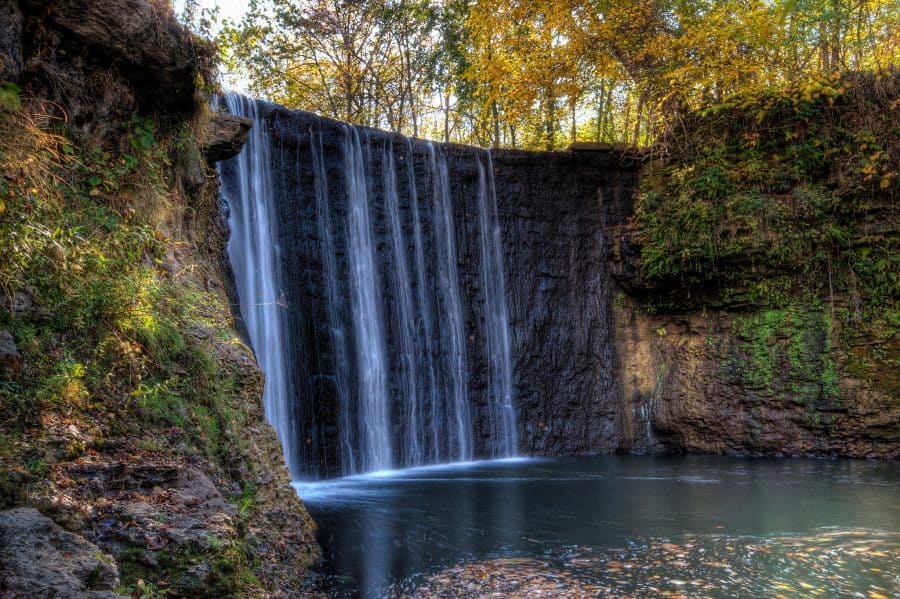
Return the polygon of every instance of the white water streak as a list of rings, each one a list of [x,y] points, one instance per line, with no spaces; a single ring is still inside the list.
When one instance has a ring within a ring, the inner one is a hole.
[[[275,429],[284,450],[287,465],[293,476],[299,471],[297,448],[299,437],[292,408],[293,398],[285,350],[288,346],[285,336],[287,312],[279,282],[278,261],[278,243],[271,181],[272,177],[267,128],[258,115],[258,103],[231,92],[225,99],[229,110],[232,114],[252,119],[255,125],[250,131],[245,148],[233,161],[237,174],[234,184],[223,180],[222,193],[229,207],[229,224],[231,231],[227,249],[234,274],[242,317],[258,362],[265,375],[263,399],[266,418]]]
[[[356,129],[345,125],[342,143],[348,207],[348,253],[350,265],[350,282],[352,317],[355,336],[356,364],[359,381],[358,417],[361,445],[361,470],[368,471],[392,468],[390,417],[390,404],[387,389],[387,370],[386,347],[381,310],[381,290],[375,254],[376,250],[370,219],[369,195],[361,143]]]
[[[392,253],[392,273],[397,323],[400,366],[396,388],[404,402],[403,461],[404,465],[419,465],[424,463],[422,428],[422,420],[417,383],[419,364],[417,352],[417,329],[414,314],[413,294],[407,258],[408,249],[400,215],[400,203],[393,144],[386,143],[382,151],[382,175],[385,207],[390,233]]]
[[[433,201],[435,234],[438,257],[439,287],[444,320],[443,336],[444,342],[445,370],[448,384],[446,405],[447,433],[449,459],[456,461],[470,460],[473,454],[471,418],[467,392],[468,380],[465,325],[459,287],[455,227],[447,163],[443,151],[437,151],[434,144],[429,144],[429,149],[434,179],[434,194]],[[432,418],[443,417],[438,413],[432,412]]]
[[[322,242],[323,281],[325,285],[326,310],[332,345],[336,396],[339,406],[339,439],[343,474],[348,475],[357,472],[356,449],[356,428],[352,416],[352,396],[350,386],[350,363],[347,337],[343,315],[341,288],[337,266],[334,225],[328,201],[328,185],[322,136],[321,132],[310,137],[312,155],[314,163],[314,182],[316,201],[316,214],[318,231]]]
[[[490,448],[493,457],[514,457],[517,452],[516,412],[513,403],[513,377],[511,340],[505,283],[504,253],[498,215],[492,160],[489,151],[478,158],[479,185],[478,194],[481,261],[481,274],[484,297],[484,315],[489,377],[488,411],[491,431]]]

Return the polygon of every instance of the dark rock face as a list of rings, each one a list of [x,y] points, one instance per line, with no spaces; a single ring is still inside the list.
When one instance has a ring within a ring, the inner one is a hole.
[[[1,0],[0,5],[0,82],[7,81],[17,81],[23,68],[22,45],[22,38],[23,16],[16,0]]]
[[[628,206],[638,167],[634,160],[614,152],[538,153],[493,151],[492,155],[506,272],[506,284],[513,341],[515,405],[518,411],[519,453],[541,455],[582,454],[615,451],[619,445],[619,398],[611,333],[603,223]],[[270,134],[280,243],[281,283],[289,315],[290,358],[296,392],[295,417],[303,437],[301,461],[312,476],[340,474],[338,411],[334,350],[326,310],[323,246],[317,221],[313,143],[321,146],[329,187],[329,208],[333,222],[345,223],[347,211],[341,147],[342,123],[266,104],[260,119]],[[474,424],[476,457],[486,455],[487,427],[488,359],[485,353],[478,196],[478,156],[485,151],[465,146],[441,145],[448,164],[455,228],[459,278],[467,334],[468,394]],[[431,206],[433,180],[428,143],[378,131],[359,129],[369,152],[367,181],[374,198],[371,208],[381,282],[390,281],[390,239],[382,194],[381,151],[388,145],[399,167],[398,180],[403,228],[412,229],[408,164],[412,164],[419,206]],[[427,256],[434,256],[433,224],[429,210],[421,210]],[[397,331],[387,328],[391,372],[399,368]],[[347,249],[341,240],[335,249],[338,270],[348,272]],[[396,304],[390,284],[383,284],[385,311]],[[226,162],[221,172],[226,181],[236,173]],[[413,256],[412,235],[407,234],[408,254]],[[427,271],[434,272],[433,258],[428,258]]]
[[[105,62],[114,64],[144,96],[160,106],[176,109],[191,108],[200,51],[192,35],[161,9],[144,0],[74,0],[63,2],[52,0],[25,0],[22,4],[30,14],[43,21],[50,21],[53,28],[74,39],[81,47],[81,55],[85,46],[90,48]]]
[[[609,302],[611,290],[604,243],[604,223],[629,202],[636,179],[637,163],[621,154],[606,152],[540,153],[503,151],[494,153],[499,210],[506,251],[517,379],[516,383],[523,451],[540,455],[566,455],[616,451],[620,442],[619,420],[620,404],[616,378]]]
[[[79,536],[66,531],[33,508],[17,508],[0,513],[0,592],[5,597],[114,598],[119,596],[111,591],[119,584],[117,568],[113,558],[101,552],[98,547]]]
[[[135,113],[155,115],[158,122],[188,117],[195,107],[198,75],[211,79],[212,49],[180,25],[163,3],[140,0],[65,1],[47,0],[0,0],[0,82],[13,81],[23,89],[22,98],[38,127],[64,121],[79,145],[101,145],[113,152],[122,132],[118,124],[127,123]]]

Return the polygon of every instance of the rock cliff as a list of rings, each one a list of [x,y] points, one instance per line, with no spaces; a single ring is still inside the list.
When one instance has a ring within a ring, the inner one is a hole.
[[[898,75],[892,72],[836,75],[746,96],[687,118],[680,129],[660,139],[666,155],[646,164],[632,207],[607,223],[611,278],[621,287],[613,302],[625,422],[635,414],[651,414],[652,427],[626,426],[641,444],[676,451],[760,455],[804,455],[896,458],[900,453],[900,390],[895,379],[898,356],[898,228],[896,219],[897,173],[900,168],[896,122]]]
[[[607,266],[603,223],[620,217],[628,209],[639,165],[632,155],[608,150],[596,152],[535,153],[512,151],[491,151],[508,291],[521,453],[539,455],[564,455],[612,452],[620,448],[621,419],[610,311],[611,286]],[[298,430],[306,431],[299,460],[311,475],[333,475],[341,472],[338,413],[333,336],[328,325],[325,249],[316,201],[316,164],[320,154],[330,187],[328,207],[333,224],[346,221],[347,201],[341,190],[345,177],[341,144],[344,124],[301,112],[262,103],[259,124],[268,129],[271,142],[272,189],[278,214],[279,259],[292,343],[289,359],[300,399],[295,406]],[[488,455],[488,358],[484,352],[484,304],[479,223],[478,158],[485,150],[462,146],[437,144],[447,160],[461,295],[465,317],[468,398],[472,406],[476,457]],[[390,232],[384,208],[382,151],[391,152],[400,166],[400,210],[403,229],[413,230],[411,180],[414,184],[424,230],[426,269],[435,270],[431,208],[435,182],[428,144],[379,131],[360,129],[369,158],[366,175],[371,194],[371,211],[384,304],[389,307],[396,303],[390,269]],[[391,373],[401,368],[398,333],[387,327]],[[339,271],[346,274],[348,250],[343,235],[336,235],[334,252]],[[236,176],[226,164],[225,178]]]
[[[238,592],[257,595],[304,596],[307,576],[319,557],[314,525],[292,487],[275,433],[265,420],[261,403],[263,379],[249,349],[236,338],[226,292],[230,278],[223,251],[227,231],[220,210],[215,162],[237,153],[250,125],[223,115],[211,115],[204,92],[211,90],[212,49],[176,22],[166,4],[140,0],[80,1],[0,1],[0,80],[17,100],[0,106],[0,441],[0,445],[0,543],[7,554],[0,559],[0,595],[109,596],[127,595],[222,596]],[[32,568],[37,562],[46,570],[38,577]]]

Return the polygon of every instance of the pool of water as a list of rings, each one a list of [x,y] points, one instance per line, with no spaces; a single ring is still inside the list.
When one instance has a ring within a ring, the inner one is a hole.
[[[655,457],[607,456],[586,458],[526,459],[437,466],[295,485],[319,527],[333,593],[348,596],[380,597],[393,595],[466,596],[465,588],[477,589],[477,580],[494,579],[498,593],[536,593],[524,584],[541,584],[562,596],[591,596],[606,589],[641,595],[675,593],[691,596],[834,596],[834,592],[873,597],[900,597],[897,547],[900,526],[900,465],[889,461],[785,459],[765,460],[702,456]],[[736,579],[746,584],[729,587]]]

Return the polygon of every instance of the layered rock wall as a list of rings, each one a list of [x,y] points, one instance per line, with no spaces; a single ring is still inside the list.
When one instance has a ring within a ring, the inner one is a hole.
[[[649,313],[641,302],[619,290],[613,302],[616,350],[623,401],[623,433],[636,447],[680,452],[759,456],[838,456],[896,458],[900,452],[900,406],[891,377],[856,376],[860,360],[869,350],[865,344],[843,347],[832,340],[840,338],[840,330],[833,330],[829,304],[799,308],[752,311],[709,308],[677,313]],[[643,414],[650,414],[650,426],[640,420]]]

